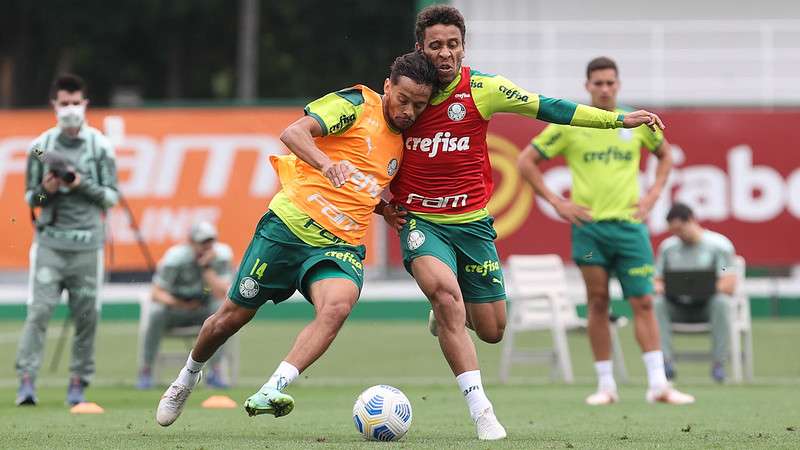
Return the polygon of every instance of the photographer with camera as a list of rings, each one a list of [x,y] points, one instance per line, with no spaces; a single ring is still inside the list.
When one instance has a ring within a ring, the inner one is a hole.
[[[71,406],[84,401],[84,391],[95,371],[94,354],[94,341],[100,306],[99,293],[104,274],[103,247],[105,239],[104,212],[118,202],[116,169],[113,149],[108,139],[98,130],[86,124],[85,113],[88,102],[85,84],[81,78],[68,74],[57,77],[51,89],[50,98],[57,120],[57,126],[42,133],[33,143],[29,152],[26,169],[26,200],[32,210],[36,235],[30,251],[29,290],[27,314],[16,357],[16,368],[20,383],[16,404],[21,405],[35,405],[37,401],[35,386],[36,376],[42,362],[47,325],[63,291],[68,291],[68,306],[75,326],[67,401]],[[37,220],[33,208],[41,209]]]

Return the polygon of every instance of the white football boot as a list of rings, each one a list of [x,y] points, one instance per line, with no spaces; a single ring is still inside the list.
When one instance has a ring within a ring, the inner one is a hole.
[[[157,409],[156,417],[157,421],[160,425],[165,427],[171,425],[180,415],[190,394],[200,381],[203,372],[199,372],[199,376],[193,386],[189,386],[175,382],[171,384],[162,396]]]
[[[590,395],[585,399],[585,404],[594,406],[607,405],[619,402],[619,396],[616,390],[598,389],[599,390]]]
[[[680,405],[691,404],[695,402],[695,397],[691,395],[681,392],[674,388],[671,384],[667,384],[666,386],[660,389],[648,389],[646,393],[646,401],[649,403],[662,403],[676,405]]]
[[[428,323],[428,328],[430,333],[434,336],[438,336],[438,325],[432,309],[429,314]]]
[[[485,410],[475,419],[475,423],[478,437],[479,440],[498,440],[506,438],[507,434],[505,429],[499,422],[494,413],[491,407]]]

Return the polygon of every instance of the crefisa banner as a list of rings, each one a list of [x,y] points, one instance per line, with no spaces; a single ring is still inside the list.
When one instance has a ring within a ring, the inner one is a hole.
[[[793,127],[800,122],[800,110],[720,109],[672,109],[659,112],[666,125],[665,136],[672,146],[674,165],[665,190],[646,221],[655,247],[668,235],[665,217],[673,201],[681,201],[693,208],[702,225],[729,237],[740,255],[744,256],[749,264],[772,265],[796,264],[800,258],[800,153],[795,148]],[[517,115],[500,114],[493,117],[489,130],[488,140],[496,190],[488,207],[494,216],[498,250],[503,260],[512,254],[532,254],[555,253],[570,261],[570,228],[543,199],[537,198],[517,170],[516,156],[547,124]],[[568,197],[572,178],[561,156],[542,165],[547,186]],[[655,174],[657,158],[643,154],[640,181],[642,192],[650,186]],[[392,238],[390,249],[392,261],[399,264],[400,253],[398,241]]]
[[[88,124],[104,131],[115,143],[121,191],[131,206],[146,244],[157,259],[172,244],[183,240],[192,221],[208,220],[218,225],[221,240],[233,246],[236,258],[241,258],[257,222],[280,185],[267,157],[287,151],[277,138],[283,129],[302,114],[301,108],[273,108],[89,110]],[[705,226],[728,236],[750,264],[791,264],[800,260],[800,238],[795,237],[800,225],[800,157],[789,134],[793,123],[800,123],[800,110],[773,111],[748,109],[694,109],[662,111],[667,127],[665,135],[672,144],[676,163],[665,191],[647,221],[655,246],[666,236],[665,216],[673,199],[688,203]],[[488,137],[496,185],[490,208],[495,217],[499,251],[503,259],[514,253],[555,253],[569,259],[569,228],[542,199],[538,199],[516,170],[516,155],[546,124],[522,117],[502,114],[493,117]],[[33,138],[56,123],[51,111],[0,111],[0,270],[25,270],[33,232],[24,198],[24,175],[27,150]],[[107,216],[113,250],[112,270],[147,270],[126,212],[117,206]],[[398,238],[395,232],[375,228],[368,242],[370,263],[381,263],[375,252],[388,241],[390,263],[400,265]],[[548,186],[568,196],[571,178],[561,158],[543,165]],[[641,169],[642,187],[648,186],[655,172],[656,158],[644,156]]]

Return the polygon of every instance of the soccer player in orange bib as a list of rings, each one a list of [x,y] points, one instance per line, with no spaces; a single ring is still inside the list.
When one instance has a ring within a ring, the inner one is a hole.
[[[420,53],[412,52],[397,58],[384,85],[383,97],[362,84],[333,93],[307,104],[304,116],[288,127],[280,137],[293,155],[270,157],[282,183],[282,190],[274,196],[265,215],[260,220],[226,299],[217,312],[206,320],[185,366],[161,398],[156,416],[159,425],[168,426],[178,418],[191,392],[200,379],[203,366],[226,340],[252,319],[259,307],[270,300],[277,304],[298,291],[315,307],[315,319],[300,332],[288,354],[260,390],[244,402],[248,415],[270,414],[279,417],[290,413],[294,406],[294,399],[283,391],[298,375],[322,355],[330,345],[358,299],[363,281],[364,240],[372,211],[379,201],[381,193],[397,172],[403,156],[402,131],[410,127],[424,109],[438,81],[435,67]]]

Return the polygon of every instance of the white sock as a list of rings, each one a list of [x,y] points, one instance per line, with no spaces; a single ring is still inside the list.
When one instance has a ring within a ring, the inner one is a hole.
[[[261,390],[272,389],[276,389],[281,391],[297,378],[299,371],[295,366],[283,360],[267,382],[262,386]]]
[[[594,365],[598,379],[598,390],[617,392],[617,387],[613,373],[613,365],[611,360],[607,360],[603,361],[596,361]]]
[[[485,393],[482,384],[480,370],[474,370],[462,373],[456,377],[459,388],[464,395],[467,402],[471,417],[474,420],[488,408],[493,407]]]
[[[665,373],[664,366],[663,354],[661,350],[657,350],[641,354],[647,371],[648,385],[650,389],[663,389],[668,383]]]
[[[177,379],[177,383],[189,386],[194,386],[197,382],[200,376],[200,373],[206,362],[198,362],[192,359],[191,352],[187,360],[185,367],[181,370]]]

